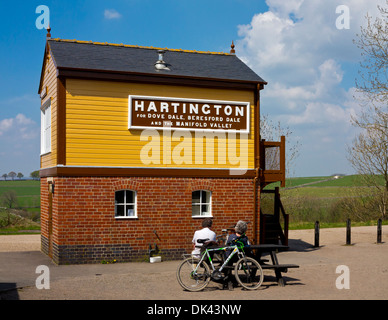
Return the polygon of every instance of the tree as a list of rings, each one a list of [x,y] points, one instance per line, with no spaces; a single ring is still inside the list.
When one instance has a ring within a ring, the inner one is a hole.
[[[24,176],[20,171],[17,175],[18,178],[20,179],[24,177]]]
[[[296,159],[299,155],[299,151],[301,146],[298,140],[292,139],[292,130],[288,127],[282,127],[280,122],[275,124],[269,119],[268,115],[262,115],[260,119],[260,129],[261,139],[265,139],[267,141],[279,141],[281,136],[286,136],[286,145],[288,146],[286,149],[286,174],[288,178],[293,175],[292,169]],[[267,170],[278,170],[280,167],[280,152],[279,148],[269,148],[265,151],[266,165]]]
[[[2,175],[2,176],[4,179],[5,181],[6,179],[8,176],[9,175],[5,173],[5,174]]]
[[[358,116],[352,118],[353,124],[357,127],[369,130],[373,126],[373,130],[380,131],[383,136],[387,134],[388,114],[388,80],[387,76],[388,58],[388,0],[386,0],[387,8],[378,7],[381,17],[377,17],[373,20],[369,15],[366,15],[367,27],[361,27],[361,33],[357,35],[359,37],[354,42],[361,51],[361,57],[364,59],[360,62],[359,79],[356,79],[357,96],[355,97],[360,103],[363,108],[361,112]]]
[[[39,179],[40,176],[39,171],[40,170],[35,170],[37,171],[34,171],[30,173],[30,177],[34,179],[35,181],[35,179]]]
[[[12,171],[8,173],[8,176],[12,178],[13,181],[16,176],[16,173]]]
[[[376,198],[378,199],[380,212],[383,219],[386,216],[388,203],[388,130],[377,130],[375,126],[372,125],[366,128],[354,139],[353,144],[348,150],[348,159],[353,167],[368,186],[373,186],[376,190]],[[379,177],[383,176],[383,185]]]
[[[360,64],[361,68],[359,72],[359,79],[356,80],[356,84],[358,91],[362,93],[367,99],[367,101],[377,103],[381,102],[387,106],[388,88],[387,72],[388,40],[388,0],[386,2],[387,8],[379,6],[378,7],[381,17],[377,17],[374,19],[370,16],[366,14],[367,26],[365,27],[361,27],[361,33],[357,35],[358,39],[353,41],[361,51],[361,55],[363,59]]]
[[[2,197],[2,201],[3,205],[10,209],[15,206],[16,206],[17,202],[17,196],[15,191],[11,190],[4,192],[4,193]]]
[[[388,202],[388,81],[387,77],[388,57],[388,0],[386,1],[387,8],[378,7],[381,16],[374,19],[368,15],[366,17],[367,23],[366,27],[361,27],[361,32],[358,36],[358,40],[353,41],[361,51],[361,55],[363,59],[360,64],[359,79],[356,80],[357,93],[356,97],[362,106],[362,110],[359,115],[352,117],[352,121],[353,125],[362,130],[354,140],[352,146],[348,148],[348,159],[353,167],[363,178],[367,185],[375,187],[377,191],[376,198],[378,199],[380,212],[383,218],[386,217]],[[379,182],[378,177],[383,177],[383,183]]]

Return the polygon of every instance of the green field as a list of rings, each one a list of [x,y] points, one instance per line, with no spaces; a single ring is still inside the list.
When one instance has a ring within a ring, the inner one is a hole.
[[[39,206],[40,208],[40,181],[32,180],[8,180],[4,181],[0,181],[0,200],[4,193],[11,190],[15,192],[17,196],[17,203],[16,208],[22,208],[33,211],[40,211]],[[4,207],[2,203],[0,203],[0,207]]]
[[[379,212],[378,205],[375,199],[376,190],[372,187],[368,187],[357,174],[348,176],[342,176],[337,179],[330,177],[315,177],[293,178],[286,180],[286,188],[280,188],[281,199],[286,212],[290,215],[290,229],[300,228],[313,227],[315,221],[320,221],[321,226],[345,226],[346,220],[349,218],[355,223],[367,225],[374,224],[379,217]],[[261,205],[263,213],[270,213],[273,208],[271,195],[262,194],[262,200]],[[266,187],[266,189],[273,189],[280,184],[273,184]],[[377,177],[379,184],[383,186],[383,177]]]
[[[40,181],[28,180],[13,180],[0,181],[0,234],[26,233],[35,232],[40,230]],[[12,209],[6,208],[6,206],[3,202],[3,197],[5,193],[10,192],[8,191],[15,192],[17,201],[13,204]]]
[[[286,183],[286,189],[291,188],[305,187],[309,186],[320,187],[361,187],[367,185],[363,181],[359,175],[351,175],[347,176],[340,176],[337,180],[330,176],[310,177],[287,178]],[[280,185],[280,183],[274,183],[269,185],[264,189],[272,189]],[[384,181],[383,177],[380,176],[376,178],[380,185],[383,185]]]

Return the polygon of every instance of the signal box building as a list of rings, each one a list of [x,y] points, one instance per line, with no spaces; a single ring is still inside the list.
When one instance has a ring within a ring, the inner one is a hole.
[[[142,261],[148,256],[150,247],[157,246],[163,259],[179,259],[182,253],[191,252],[193,235],[205,217],[213,217],[213,229],[217,234],[241,220],[250,222],[247,235],[253,243],[264,242],[264,226],[260,212],[260,192],[267,183],[285,180],[284,149],[284,138],[279,143],[260,140],[260,92],[267,83],[236,56],[232,47],[231,53],[203,52],[71,40],[53,39],[48,33],[39,88],[41,100],[41,228],[42,250],[58,264],[99,263],[103,261]],[[274,148],[280,150],[278,166],[267,171],[265,155]]]

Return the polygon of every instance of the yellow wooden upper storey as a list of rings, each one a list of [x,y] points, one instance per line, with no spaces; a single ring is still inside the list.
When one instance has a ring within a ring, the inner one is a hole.
[[[67,78],[65,83],[66,91],[65,121],[66,131],[66,143],[65,162],[66,166],[111,167],[137,167],[141,168],[154,167],[187,168],[235,168],[254,169],[254,120],[255,98],[253,90],[238,90],[180,86],[156,84],[77,79]],[[219,133],[214,136],[208,135],[209,139],[205,139],[196,132],[171,131],[169,135],[161,130],[148,137],[145,131],[128,129],[128,95],[136,95],[231,101],[244,102],[250,102],[250,133],[244,136]],[[47,98],[52,99],[51,110],[52,152],[41,156],[41,168],[48,168],[57,166],[57,122],[63,119],[57,119],[57,80],[55,63],[49,53],[43,72],[42,86],[47,88]]]

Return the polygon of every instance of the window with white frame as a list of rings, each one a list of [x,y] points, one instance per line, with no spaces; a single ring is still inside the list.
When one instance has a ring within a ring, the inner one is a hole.
[[[41,154],[45,154],[51,152],[51,99],[49,99],[42,105],[41,110]]]
[[[212,216],[211,209],[211,191],[201,190],[197,190],[192,192],[192,217],[207,217]]]
[[[121,190],[115,192],[115,217],[118,218],[137,218],[136,197],[136,191],[130,190]]]

